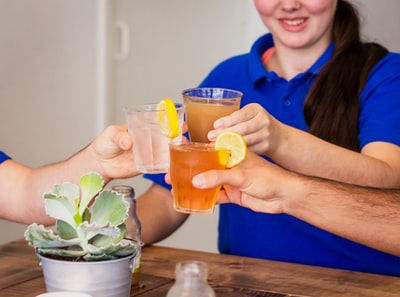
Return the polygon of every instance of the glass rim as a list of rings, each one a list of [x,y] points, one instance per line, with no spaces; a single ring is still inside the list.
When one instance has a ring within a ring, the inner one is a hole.
[[[221,151],[229,151],[229,149],[215,149],[213,143],[192,142],[183,142],[175,143],[171,142],[170,144],[169,142],[169,147],[175,148],[180,147],[190,147],[194,150],[196,150],[196,147],[200,149],[206,148],[206,151],[210,151],[214,152]]]
[[[184,96],[187,96],[199,98],[218,99],[234,99],[237,97],[242,97],[243,93],[240,91],[232,89],[227,88],[211,87],[194,87],[196,88],[191,88],[185,89],[180,93]],[[232,95],[230,96],[221,98],[220,96],[218,97],[213,97],[213,93],[219,94],[223,93],[227,93]],[[211,94],[211,96],[199,96],[204,93],[207,94]],[[194,92],[194,95],[189,93]]]
[[[163,111],[166,109],[164,108],[159,108],[159,103],[144,103],[142,104],[138,104],[130,106],[127,106],[123,107],[123,111],[130,113],[131,112],[152,112]],[[176,110],[179,111],[185,108],[183,103],[178,103],[174,102]]]

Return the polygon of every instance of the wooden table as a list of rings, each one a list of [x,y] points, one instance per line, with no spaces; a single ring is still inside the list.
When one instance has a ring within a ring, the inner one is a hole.
[[[199,260],[204,261],[208,264],[209,272],[209,283],[214,289],[218,296],[263,296],[267,297],[300,296],[364,296],[377,296],[381,297],[392,296],[400,296],[400,278],[373,274],[361,273],[280,262],[186,250],[155,246],[144,247],[142,258],[142,278],[139,286],[132,287],[131,296],[164,296],[174,282],[174,271],[176,262],[183,260]],[[46,291],[41,269],[33,248],[28,246],[25,240],[20,240],[0,245],[0,297],[33,297]]]

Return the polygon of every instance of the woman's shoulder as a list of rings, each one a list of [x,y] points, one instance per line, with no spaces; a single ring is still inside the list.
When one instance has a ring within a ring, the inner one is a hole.
[[[219,63],[209,72],[205,78],[201,83],[200,86],[216,86],[218,85],[226,87],[224,83],[230,82],[233,80],[237,80],[241,81],[243,78],[242,76],[247,72],[246,70],[248,58],[248,54],[244,54],[240,55],[234,56],[224,60]]]
[[[394,52],[389,52],[375,65],[381,67],[383,66],[389,68],[393,68],[393,70],[397,70],[397,73],[399,69],[398,67],[400,63],[400,53]]]
[[[239,54],[225,59],[218,63],[215,67],[215,69],[222,69],[220,70],[226,69],[230,69],[233,67],[243,67],[247,62],[249,58],[250,53],[245,53],[243,54]]]
[[[374,101],[371,99],[376,98],[380,103],[384,100],[387,102],[400,97],[400,53],[388,52],[372,69],[369,74],[367,82],[362,92],[362,101]]]
[[[392,79],[395,79],[400,81],[400,53],[392,52],[388,52],[373,68],[370,73],[370,78],[372,77],[385,79],[389,77]]]

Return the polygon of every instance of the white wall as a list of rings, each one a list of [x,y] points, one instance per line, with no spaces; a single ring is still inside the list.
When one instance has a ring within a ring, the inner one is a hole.
[[[97,12],[95,1],[70,0],[66,1],[40,0],[35,1],[17,0],[0,0],[0,148],[16,160],[33,167],[49,162],[54,162],[66,158],[89,143],[97,133],[96,120],[96,26],[95,17]],[[22,237],[26,226],[0,221],[0,243]],[[27,202],[25,207],[29,207],[29,196]]]
[[[114,63],[110,73],[112,88],[112,105],[107,108],[109,114],[104,120],[104,125],[112,122],[123,123],[122,107],[137,102],[157,101],[168,96],[180,102],[180,91],[185,88],[196,86],[217,62],[232,55],[248,51],[253,40],[263,33],[264,29],[254,10],[252,1],[234,0],[171,0],[167,1],[129,0],[35,0],[0,0],[0,129],[1,149],[9,153],[13,158],[31,166],[35,166],[65,158],[87,144],[97,134],[99,117],[97,109],[99,97],[96,81],[98,72],[97,49],[98,34],[97,15],[99,5],[106,3],[112,16],[129,24],[130,52],[126,59]],[[359,0],[359,4],[365,16],[365,34],[388,46],[392,50],[400,52],[400,39],[397,31],[400,26],[400,19],[394,14],[400,10],[400,0]],[[215,214],[208,216],[193,216],[172,236],[159,244],[216,252],[217,223],[218,209]],[[0,220],[0,243],[22,237],[25,227]],[[132,184],[139,196],[148,186],[150,182],[139,177],[124,181],[113,182]],[[110,39],[117,42],[110,49],[118,51],[119,31],[110,23],[111,32]]]
[[[398,15],[400,7],[400,1],[396,0],[383,0],[379,1],[373,0],[359,0],[353,1],[360,9],[362,18],[363,32],[365,37],[372,41],[378,42],[386,46],[390,51],[400,52],[400,36],[398,30],[400,23],[400,19]]]

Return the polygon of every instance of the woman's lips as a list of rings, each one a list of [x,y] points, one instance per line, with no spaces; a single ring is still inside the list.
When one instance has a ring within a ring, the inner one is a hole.
[[[280,18],[279,21],[284,29],[290,31],[297,31],[301,30],[306,26],[307,20],[309,18],[290,18],[292,19],[284,18]]]

